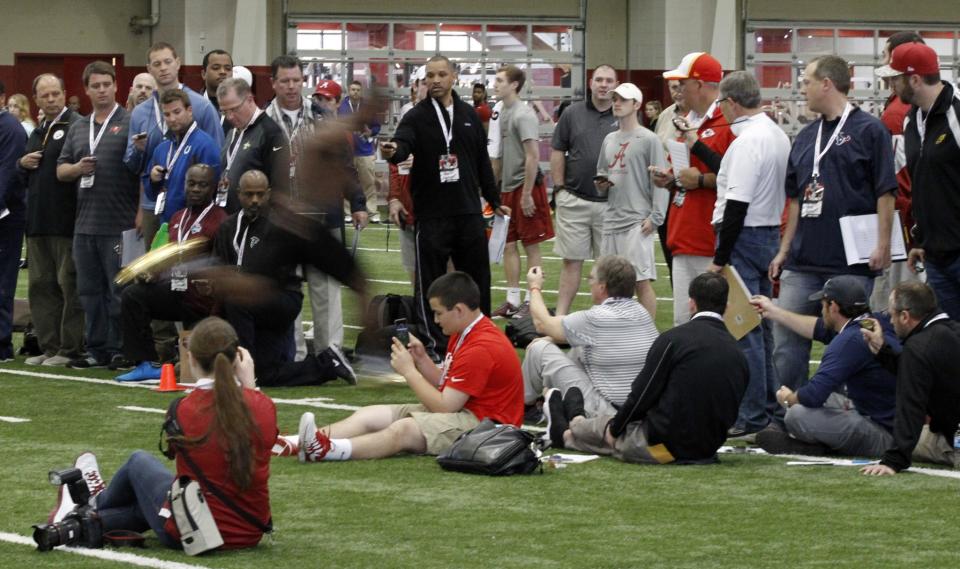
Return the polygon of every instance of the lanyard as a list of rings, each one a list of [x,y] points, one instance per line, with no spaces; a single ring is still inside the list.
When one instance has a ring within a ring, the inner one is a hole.
[[[186,208],[181,217],[179,225],[178,244],[182,245],[186,240],[194,227],[200,225],[205,216],[211,211],[215,204],[215,202],[211,202],[201,213],[197,219],[187,228],[186,225],[190,220],[192,213],[190,207]]]
[[[233,247],[238,256],[236,264],[239,268],[242,265],[247,237],[249,230],[250,224],[249,222],[244,230],[243,235],[238,243],[238,237],[240,237],[240,228],[242,224],[243,215],[244,215],[242,210],[238,213],[237,224],[237,228],[233,240]]]
[[[262,111],[258,108],[251,119],[243,129],[238,132],[234,129],[234,134],[229,146],[228,149],[226,164],[224,175],[229,171],[235,159],[241,145],[244,133],[251,125],[255,123]]]
[[[176,163],[187,144],[189,138],[196,128],[198,123],[193,122],[178,146],[175,153],[173,151],[173,145],[171,144],[168,151],[166,161],[166,171],[164,176],[166,180],[169,180],[171,174],[171,170],[174,164]]]
[[[452,117],[451,120],[451,126],[449,130],[446,123],[446,112],[442,109],[435,99],[432,98],[431,100],[435,109],[446,144],[447,148],[447,154],[450,154],[450,147],[453,135],[452,128]]]
[[[442,386],[446,383],[447,375],[452,364],[455,355],[467,336],[476,324],[482,320],[484,314],[480,314],[472,323],[468,325],[460,335],[456,344],[452,351],[447,353],[441,369],[441,375],[440,386]]]
[[[691,125],[699,129],[705,121],[712,117],[714,113],[717,106],[717,104],[715,100],[708,108],[703,115],[695,118],[695,120],[691,121]]]
[[[46,128],[45,132],[44,137],[41,144],[41,148],[45,148],[51,131],[53,130],[54,125],[56,125],[67,111],[69,107],[64,107],[60,112],[53,120],[46,124]]]
[[[812,176],[815,180],[820,177],[820,170],[819,165],[821,160],[833,146],[853,107],[848,101],[845,106],[844,110],[837,125],[822,151],[820,150],[821,146],[822,130],[824,120],[822,117],[818,129],[815,143]]]
[[[90,156],[93,156],[97,147],[113,116],[120,107],[116,102],[115,105],[109,115],[108,115],[95,139],[94,136],[94,119],[96,112],[92,112],[90,116],[89,142]]]
[[[293,124],[292,130],[288,131],[284,120],[283,119],[286,113],[278,106],[276,99],[272,103],[274,110],[274,116],[277,117],[279,125],[287,138],[288,142],[292,141],[303,122],[304,111],[304,107],[302,104],[296,120]]]
[[[351,109],[351,113],[355,113],[359,110],[360,106],[360,102],[358,102],[356,107],[355,108],[352,99],[348,98],[348,102]]]
[[[153,103],[155,116],[155,120],[159,129],[160,129],[163,135],[166,135],[168,128],[163,117],[159,102],[160,96],[159,91],[153,95]],[[183,90],[183,84],[179,83],[177,88]]]

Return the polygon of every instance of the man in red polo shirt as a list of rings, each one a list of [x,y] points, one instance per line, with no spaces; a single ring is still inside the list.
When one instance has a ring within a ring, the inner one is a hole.
[[[381,458],[403,453],[438,455],[448,449],[460,434],[474,428],[486,417],[496,422],[520,426],[523,416],[523,386],[520,362],[509,340],[480,309],[480,290],[467,273],[455,271],[436,279],[431,285],[427,295],[436,322],[450,339],[442,367],[433,363],[419,340],[411,336],[406,347],[395,337],[391,362],[394,369],[403,376],[418,399],[419,404],[365,406],[346,419],[320,429],[316,427],[313,413],[305,413],[301,418],[299,430],[299,461],[304,462]]]
[[[712,260],[715,247],[715,235],[711,222],[713,208],[716,200],[716,177],[722,157],[735,137],[717,102],[722,74],[721,63],[707,53],[695,52],[685,55],[677,69],[662,73],[665,80],[678,80],[684,101],[690,111],[685,118],[675,119],[688,144],[691,166],[677,171],[652,170],[655,185],[670,189],[672,196],[668,216],[667,245],[673,255],[674,325],[679,325],[689,320],[687,290],[692,279],[706,271]]]

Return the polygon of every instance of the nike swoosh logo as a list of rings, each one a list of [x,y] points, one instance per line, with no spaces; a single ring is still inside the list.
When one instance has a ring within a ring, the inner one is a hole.
[[[280,147],[273,147],[272,150],[273,151],[275,152],[281,149],[282,147],[282,146]]]
[[[465,378],[450,378],[450,381],[453,382],[461,382],[465,381]]]

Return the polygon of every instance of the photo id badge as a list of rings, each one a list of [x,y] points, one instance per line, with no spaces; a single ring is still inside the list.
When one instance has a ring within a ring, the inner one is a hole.
[[[821,216],[823,204],[824,188],[816,177],[811,182],[805,189],[801,211],[801,217],[808,218],[816,218]]]
[[[227,195],[229,187],[229,180],[225,177],[220,180],[216,196],[216,202],[217,206],[222,207],[226,207],[227,203]]]
[[[158,193],[154,209],[154,214],[158,216],[162,214],[165,208],[166,200],[166,191]]]
[[[441,183],[459,182],[459,175],[458,160],[456,154],[448,154],[439,156],[439,170]]]
[[[673,199],[673,205],[678,208],[683,206],[685,200],[686,190],[682,189],[677,191]]]
[[[185,292],[188,287],[188,283],[187,272],[182,266],[178,265],[171,270],[171,291],[178,292]]]
[[[80,182],[80,189],[87,189],[93,187],[95,179],[95,174],[91,174],[87,175],[81,177]]]

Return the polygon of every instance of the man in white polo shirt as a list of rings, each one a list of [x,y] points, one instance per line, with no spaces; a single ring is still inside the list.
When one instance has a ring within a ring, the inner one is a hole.
[[[729,73],[721,82],[719,104],[721,110],[736,136],[724,155],[717,178],[717,200],[711,220],[718,235],[714,259],[708,270],[719,271],[728,263],[737,270],[751,294],[769,296],[772,287],[767,270],[778,250],[780,221],[786,198],[784,188],[790,145],[788,137],[760,108],[761,97],[758,83],[752,74],[745,71]],[[776,407],[775,393],[778,387],[773,370],[772,354],[773,350],[772,328],[769,322],[764,321],[761,327],[756,328],[739,341],[750,368],[750,377],[746,392],[742,399],[737,422],[731,430],[731,436],[760,431],[768,424]]]

